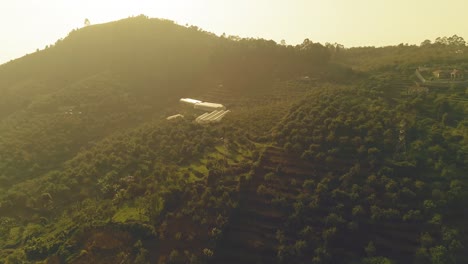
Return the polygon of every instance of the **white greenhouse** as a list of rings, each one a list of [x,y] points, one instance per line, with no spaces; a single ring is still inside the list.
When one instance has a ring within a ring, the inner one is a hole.
[[[195,121],[200,124],[204,124],[220,122],[224,116],[230,112],[230,110],[214,110],[214,111],[209,113],[205,113],[196,118],[196,120]]]
[[[224,105],[216,103],[201,102],[194,105],[194,108],[199,110],[208,111],[220,110],[224,110],[226,109]]]
[[[188,98],[182,98],[181,97],[180,102],[187,104],[194,105],[198,103],[202,103],[202,101],[194,99]]]
[[[180,114],[175,114],[177,115],[173,115],[166,118],[168,120],[172,120],[182,118],[184,118],[184,116]]]
[[[188,98],[181,98],[180,101],[182,103],[190,105],[194,107],[194,109],[205,111],[224,110],[227,108],[224,105],[216,103],[204,102],[203,102],[199,100]]]

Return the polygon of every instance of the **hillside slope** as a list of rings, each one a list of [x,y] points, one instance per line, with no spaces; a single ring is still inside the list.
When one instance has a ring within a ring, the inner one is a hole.
[[[38,176],[52,169],[58,169],[64,161],[71,158],[82,148],[91,145],[116,131],[125,131],[164,114],[168,107],[176,105],[178,98],[185,96],[197,96],[223,84],[234,97],[241,97],[257,89],[269,87],[278,76],[292,76],[310,71],[327,63],[327,50],[319,44],[308,43],[297,47],[283,47],[271,41],[251,39],[231,39],[219,37],[194,27],[184,27],[167,20],[149,19],[143,15],[115,22],[87,27],[74,31],[51,47],[0,66],[0,179],[3,189],[21,180]]]
[[[73,30],[68,36],[45,49],[0,66],[0,223],[0,260],[9,263],[58,259],[63,262],[97,261],[115,263],[116,259],[107,255],[106,248],[116,246],[129,248],[113,256],[119,259],[136,258],[133,247],[136,242],[142,250],[161,240],[162,224],[187,214],[186,218],[198,221],[192,228],[208,229],[218,225],[220,230],[234,203],[226,207],[221,204],[230,198],[235,180],[226,179],[229,192],[223,189],[203,190],[220,171],[232,171],[232,177],[247,170],[255,148],[239,131],[231,126],[223,128],[195,127],[189,119],[197,115],[178,106],[178,99],[184,96],[205,97],[221,86],[229,98],[220,98],[220,102],[241,110],[233,118],[242,123],[245,106],[255,106],[263,96],[268,96],[272,86],[282,85],[280,80],[311,73],[318,77],[320,68],[328,63],[328,50],[318,43],[307,42],[297,46],[282,46],[267,40],[218,37],[195,27],[184,27],[169,21],[138,16],[114,22]],[[169,114],[186,111],[189,120],[169,124],[163,118]],[[200,196],[199,206],[179,202],[175,198],[182,194]],[[147,257],[165,259],[173,249],[169,245],[158,254],[152,253]],[[220,203],[209,205],[212,193],[226,193]],[[192,218],[193,207],[208,211],[200,218]],[[286,110],[289,103],[280,98],[276,104]],[[111,242],[124,237],[128,238],[122,244]],[[220,137],[231,138],[232,143],[219,141]],[[202,241],[210,241],[205,234],[200,234]],[[81,247],[90,254],[80,255]],[[172,233],[178,226],[168,226]],[[107,234],[114,231],[118,234],[114,237]],[[237,152],[228,155],[227,149]],[[192,193],[194,185],[199,192]],[[174,217],[173,210],[181,215]],[[251,135],[257,136],[253,129]]]
[[[197,28],[180,26],[168,21],[141,16],[76,30],[49,48],[0,66],[0,263],[351,263],[466,263],[467,231],[466,224],[468,153],[468,98],[464,86],[438,90],[415,87],[408,65],[396,70],[383,48],[375,61],[355,62],[359,50],[350,51],[341,62],[363,65],[371,62],[373,71],[357,74],[341,63],[337,51],[307,39],[298,46],[278,45],[272,41],[212,35]],[[232,110],[221,123],[200,125],[192,121],[201,113],[177,103],[180,96],[222,103]],[[422,50],[416,48],[419,62],[431,61]],[[177,113],[184,113],[184,118],[173,120],[164,118]]]

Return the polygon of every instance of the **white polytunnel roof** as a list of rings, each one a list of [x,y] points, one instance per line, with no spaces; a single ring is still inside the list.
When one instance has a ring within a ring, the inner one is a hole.
[[[171,120],[179,118],[184,118],[184,116],[180,114],[175,114],[177,115],[173,115],[166,118],[167,120]]]
[[[195,105],[202,107],[219,108],[224,108],[224,105],[216,103],[202,102],[198,103]]]
[[[185,103],[194,104],[202,103],[202,101],[194,99],[188,98],[181,98],[180,101]]]
[[[208,113],[206,113],[200,116],[196,119],[196,122],[203,124],[216,122],[220,122],[223,117],[228,113],[231,111],[229,110],[215,110],[215,111]]]

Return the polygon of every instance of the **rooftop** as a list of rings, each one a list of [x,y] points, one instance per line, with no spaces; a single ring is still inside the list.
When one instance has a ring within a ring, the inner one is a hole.
[[[188,104],[194,104],[201,103],[202,101],[194,99],[188,98],[182,98],[181,97],[180,102],[190,103]]]

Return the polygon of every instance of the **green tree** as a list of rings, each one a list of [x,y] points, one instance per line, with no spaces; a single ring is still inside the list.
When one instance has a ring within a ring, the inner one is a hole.
[[[376,254],[376,248],[373,242],[371,240],[365,248],[365,251],[368,257],[374,257]]]
[[[431,263],[434,264],[446,264],[450,263],[450,260],[449,255],[447,250],[444,246],[440,245],[439,246],[433,247],[429,250],[431,258]]]

